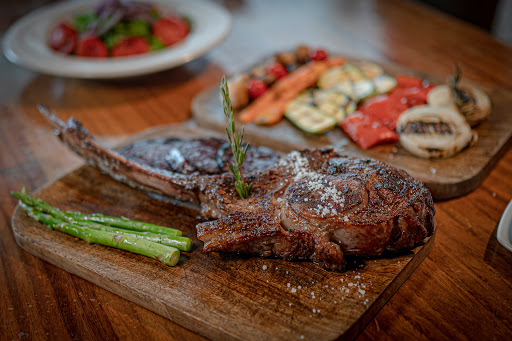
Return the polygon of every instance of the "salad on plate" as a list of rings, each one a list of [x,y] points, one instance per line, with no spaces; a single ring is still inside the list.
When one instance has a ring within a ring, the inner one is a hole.
[[[57,23],[50,31],[48,39],[48,46],[53,50],[63,54],[94,58],[122,57],[142,54],[172,46],[181,42],[188,36],[191,28],[191,23],[189,19],[174,12],[163,12],[153,3],[130,0],[104,0],[89,12],[81,13]]]

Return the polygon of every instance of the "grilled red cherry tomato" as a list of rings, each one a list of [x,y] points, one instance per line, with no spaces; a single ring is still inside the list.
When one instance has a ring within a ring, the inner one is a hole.
[[[250,79],[247,84],[248,91],[249,95],[249,98],[252,100],[260,96],[266,91],[268,87],[264,81],[255,79]]]
[[[63,22],[61,22],[53,28],[50,33],[49,42],[49,46],[54,50],[66,54],[71,54],[75,49],[77,42],[77,32],[71,27],[67,24]]]
[[[287,73],[286,67],[281,64],[276,62],[271,64],[266,67],[266,73],[275,77],[275,79],[279,79],[287,75],[288,71]]]
[[[104,42],[100,38],[93,36],[88,36],[79,41],[76,51],[76,55],[85,57],[104,58],[108,56],[108,50]]]
[[[312,60],[317,61],[326,60],[328,57],[328,55],[326,51],[322,49],[316,49],[314,50],[310,50],[309,53],[309,58]]]
[[[188,35],[189,31],[188,24],[186,20],[180,17],[174,16],[159,19],[152,27],[153,35],[160,39],[164,45],[169,46],[174,44],[184,39]]]
[[[147,53],[150,49],[149,45],[146,39],[142,37],[132,37],[130,38],[126,38],[122,40],[112,48],[111,53],[112,57],[117,57],[134,55]]]

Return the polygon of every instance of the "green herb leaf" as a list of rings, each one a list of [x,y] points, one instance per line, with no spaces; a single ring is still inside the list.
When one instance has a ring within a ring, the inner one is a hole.
[[[240,197],[244,199],[248,197],[252,191],[252,184],[245,183],[242,172],[242,167],[249,144],[243,145],[242,141],[244,134],[244,127],[242,127],[242,131],[237,134],[236,131],[235,122],[233,116],[233,110],[231,101],[229,97],[229,92],[225,75],[222,78],[220,87],[223,99],[223,107],[228,127],[226,130],[227,137],[232,149],[234,160],[234,164],[228,166],[235,179],[235,188]]]

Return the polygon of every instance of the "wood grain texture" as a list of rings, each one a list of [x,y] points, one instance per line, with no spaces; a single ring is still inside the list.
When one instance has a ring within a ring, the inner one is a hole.
[[[476,86],[488,94],[491,99],[493,108],[491,116],[483,123],[474,129],[478,135],[478,140],[475,145],[450,158],[433,160],[419,158],[409,153],[398,143],[381,145],[365,150],[361,148],[348,137],[339,126],[321,135],[312,134],[301,131],[285,118],[275,125],[263,126],[251,123],[245,125],[245,132],[249,142],[287,150],[302,148],[318,148],[333,147],[349,155],[378,159],[396,167],[407,171],[410,175],[423,182],[429,188],[435,200],[448,200],[469,193],[478,187],[504,152],[510,146],[512,134],[512,92],[501,89],[493,89],[477,84],[461,81],[462,86]],[[192,105],[194,119],[203,127],[219,131],[225,130],[225,119],[219,95],[219,85],[214,85],[194,98]],[[381,64],[385,72],[390,75],[408,75],[420,77],[434,84],[446,84],[446,78],[421,73],[396,64]],[[348,57],[349,62],[356,58]],[[237,120],[239,127],[241,122]]]
[[[94,135],[116,139],[154,126],[180,122],[190,116],[190,101],[200,92],[218,83],[222,75],[240,71],[275,51],[290,48],[301,43],[330,47],[340,54],[358,56],[384,63],[391,62],[431,75],[444,77],[452,70],[454,60],[465,70],[464,79],[492,88],[512,92],[512,48],[497,41],[483,31],[413,1],[398,0],[352,1],[326,0],[320,3],[306,0],[284,1],[217,1],[233,13],[233,31],[224,42],[205,56],[184,66],[158,74],[122,82],[84,81],[39,75],[15,66],[0,55],[0,334],[2,339],[83,340],[117,339],[126,340],[201,340],[205,338],[163,317],[30,254],[16,244],[11,226],[16,201],[8,192],[26,186],[30,193],[83,165],[81,161],[55,138],[47,138],[52,132],[33,106],[41,102],[52,107],[65,119],[73,115],[82,121]],[[358,336],[356,340],[389,340],[412,339],[448,340],[512,340],[512,255],[496,241],[496,227],[502,213],[512,196],[512,151],[508,149],[476,190],[456,199],[435,203],[438,225],[434,246],[425,259]],[[0,12],[1,23],[9,23],[48,0],[21,0],[4,6]]]

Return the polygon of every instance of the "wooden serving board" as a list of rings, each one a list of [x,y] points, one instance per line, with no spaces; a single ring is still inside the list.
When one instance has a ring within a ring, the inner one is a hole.
[[[431,160],[415,157],[402,148],[399,143],[377,146],[368,150],[364,150],[359,147],[338,127],[322,135],[317,135],[303,132],[286,119],[273,126],[259,126],[253,123],[245,125],[245,132],[247,139],[254,143],[267,145],[274,148],[278,146],[283,149],[306,148],[318,148],[332,146],[346,154],[362,157],[369,157],[378,159],[398,168],[404,169],[411,175],[424,183],[430,190],[435,200],[446,200],[466,194],[478,187],[504,152],[510,146],[512,133],[512,92],[502,89],[492,89],[462,81],[462,84],[477,86],[490,96],[493,106],[492,114],[486,121],[476,128],[479,137],[477,144],[450,158],[439,160]],[[224,131],[226,123],[220,98],[219,86],[215,86],[201,93],[193,99],[192,107],[194,118],[200,126],[213,130]],[[445,84],[447,80],[435,76],[417,72],[395,64],[381,64],[387,74],[394,75],[403,74],[417,76],[437,84]]]
[[[90,245],[76,238],[49,229],[33,220],[18,206],[13,214],[12,227],[17,243],[27,251],[38,257],[85,279],[128,300],[157,313],[201,335],[216,340],[312,340],[353,339],[365,326],[401,285],[426,256],[434,243],[434,235],[412,250],[396,255],[370,259],[348,259],[346,270],[342,272],[329,272],[310,262],[287,262],[282,260],[222,254],[204,254],[201,243],[196,238],[195,225],[201,220],[195,208],[161,200],[117,182],[90,166],[83,166],[37,191],[36,196],[61,209],[81,211],[85,213],[100,212],[108,215],[121,216],[182,229],[184,234],[194,240],[194,249],[188,253],[183,253],[178,266],[169,267],[149,258],[97,245]],[[201,130],[175,126],[156,129],[133,138],[169,135],[205,134]]]

